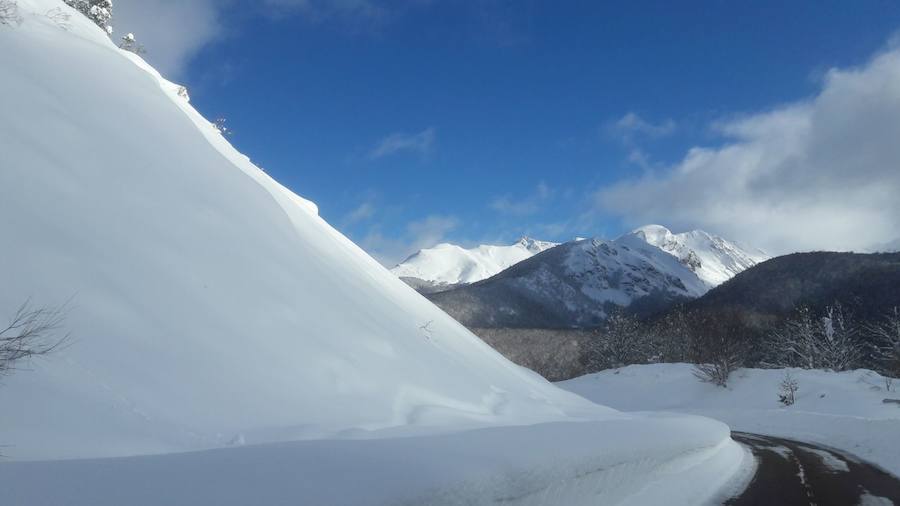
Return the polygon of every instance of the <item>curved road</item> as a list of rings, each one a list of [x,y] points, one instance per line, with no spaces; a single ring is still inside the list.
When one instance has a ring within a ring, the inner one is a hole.
[[[756,474],[745,491],[724,504],[741,506],[754,505],[768,506],[781,505],[790,506],[797,505],[810,506],[895,505],[900,506],[900,479],[870,464],[865,463],[850,455],[825,447],[780,438],[736,432],[732,434],[733,439],[749,447],[758,461]]]

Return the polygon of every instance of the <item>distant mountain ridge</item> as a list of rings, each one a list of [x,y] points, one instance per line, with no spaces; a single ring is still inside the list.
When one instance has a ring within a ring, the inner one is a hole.
[[[710,288],[717,286],[743,271],[771,257],[762,250],[746,247],[701,230],[697,230],[676,234],[661,225],[645,225],[625,235],[634,235],[659,248],[673,255],[690,268]]]
[[[594,239],[569,242],[544,251],[520,262],[490,278],[472,284],[451,286],[438,290],[418,289],[457,320],[470,327],[494,328],[505,327],[565,328],[598,326],[618,307],[636,314],[648,314],[662,310],[674,303],[695,299],[723,281],[767,258],[764,252],[744,248],[720,237],[701,231],[674,234],[660,225],[647,225],[612,240]]]
[[[416,288],[445,287],[476,282],[490,277],[513,265],[534,255],[558,245],[558,243],[538,240],[524,236],[511,245],[482,245],[468,249],[453,244],[443,243],[430,248],[420,250],[393,268],[390,271]]]
[[[753,315],[761,322],[780,319],[789,315],[800,306],[806,306],[817,311],[837,301],[851,308],[854,318],[867,319],[877,318],[900,304],[900,253],[878,253],[872,254],[828,252],[793,253],[771,259],[743,272],[688,305],[689,310],[718,311],[724,308],[738,308]]]
[[[464,325],[472,327],[525,327],[548,328],[587,327],[600,325],[615,307],[627,307],[638,301],[646,309],[663,307],[675,301],[697,298],[708,289],[695,274],[675,257],[629,234],[614,241],[595,239],[566,243],[529,258],[486,280],[427,296],[435,303]]]

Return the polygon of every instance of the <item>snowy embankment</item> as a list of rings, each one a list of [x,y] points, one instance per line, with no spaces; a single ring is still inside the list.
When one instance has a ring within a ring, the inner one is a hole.
[[[482,429],[436,436],[387,439],[304,441],[176,454],[112,459],[29,462],[0,465],[0,496],[5,504],[169,506],[211,504],[219,506],[309,504],[350,505],[377,504],[463,504],[566,505],[627,504],[633,505],[672,504],[696,505],[728,495],[735,474],[745,476],[745,452],[727,437],[727,427],[711,420],[662,416],[658,418],[642,418]]]
[[[511,363],[382,267],[318,216],[316,206],[281,186],[234,149],[188,102],[186,95],[133,54],[119,50],[100,29],[58,0],[17,0],[22,24],[0,25],[0,237],[5,238],[0,265],[0,315],[7,316],[29,296],[34,304],[54,306],[70,299],[63,330],[72,334],[67,346],[4,379],[0,389],[0,441],[0,504],[379,504],[384,502],[566,504],[631,501],[693,504],[713,496],[743,466],[744,455],[721,423],[699,417],[628,415],[588,402]]]
[[[862,370],[837,373],[814,370],[790,369],[799,386],[794,406],[782,406],[778,401],[779,388],[785,374],[785,370],[741,369],[733,374],[727,389],[700,382],[692,375],[692,367],[687,364],[654,364],[627,367],[593,374],[558,383],[562,387],[596,402],[628,412],[659,410],[696,414],[717,419],[726,423],[734,430],[775,436],[817,443],[848,452],[900,476],[900,405],[882,402],[886,398],[900,399],[900,381],[895,381],[891,391],[887,391],[884,378],[872,371]]]

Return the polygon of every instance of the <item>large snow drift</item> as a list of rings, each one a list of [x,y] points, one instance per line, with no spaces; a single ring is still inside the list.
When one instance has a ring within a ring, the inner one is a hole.
[[[535,504],[635,501],[666,497],[687,505],[709,497],[745,462],[724,424],[696,417],[628,415],[594,404],[512,364],[378,264],[317,216],[316,207],[278,184],[231,147],[170,84],[137,57],[116,48],[102,31],[58,0],[18,0],[24,23],[0,29],[0,234],[4,239],[0,268],[0,312],[11,312],[28,296],[37,304],[58,304],[71,299],[65,327],[73,336],[68,346],[5,379],[0,389],[0,425],[5,461],[0,464],[0,504],[216,504],[379,503],[400,501]],[[53,8],[73,16],[64,21]]]
[[[285,189],[238,153],[165,81],[135,56],[117,49],[100,30],[56,0],[19,1],[25,21],[19,28],[0,30],[0,137],[2,144],[0,236],[6,238],[2,257],[0,314],[9,314],[27,297],[40,304],[56,304],[73,298],[66,325],[74,339],[64,351],[7,380],[0,390],[0,403],[17,408],[0,412],[4,439],[17,445],[3,452],[12,457],[62,457],[135,454],[217,446],[239,436],[248,442],[319,436],[352,429],[370,430],[409,425],[524,423],[551,420],[582,412],[596,413],[602,409],[556,388],[529,371],[513,365],[404,284],[322,220],[313,205]],[[42,14],[55,7],[73,12],[67,31]]]

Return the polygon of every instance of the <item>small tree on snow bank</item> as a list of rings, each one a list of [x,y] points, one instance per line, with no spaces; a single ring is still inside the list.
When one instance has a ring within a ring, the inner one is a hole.
[[[786,406],[794,405],[795,400],[795,394],[799,387],[799,383],[793,376],[790,371],[786,371],[780,386],[779,402]]]
[[[76,9],[94,22],[108,33],[112,34],[112,27],[110,24],[113,9],[112,0],[63,0],[68,5]]]
[[[119,46],[121,49],[132,52],[139,55],[142,55],[146,53],[145,47],[137,42],[133,33],[129,33],[123,36]]]

